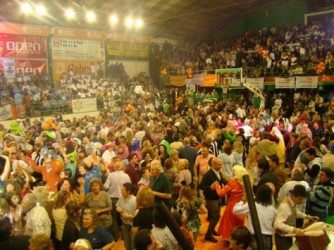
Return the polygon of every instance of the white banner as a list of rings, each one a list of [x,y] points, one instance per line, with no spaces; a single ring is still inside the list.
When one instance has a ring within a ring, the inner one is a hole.
[[[82,99],[72,100],[72,107],[73,113],[91,112],[97,111],[97,102],[96,98],[89,98],[87,99]]]
[[[52,52],[52,56],[53,60],[84,60],[91,61],[89,60],[101,61],[105,61],[105,50],[104,41],[84,40],[75,39],[57,38],[52,38],[51,43]]]
[[[261,89],[264,89],[264,78],[245,78],[245,82],[250,83],[256,86]]]
[[[7,105],[0,107],[0,120],[2,121],[7,120],[12,118],[11,107],[11,105],[7,104],[9,105]]]
[[[295,86],[295,77],[286,77],[288,78],[275,77],[275,88],[277,89],[281,89],[294,88]]]
[[[15,77],[15,63],[14,59],[7,59],[3,58],[4,74],[7,77]]]
[[[296,79],[296,88],[317,88],[318,82],[318,76],[297,76]]]

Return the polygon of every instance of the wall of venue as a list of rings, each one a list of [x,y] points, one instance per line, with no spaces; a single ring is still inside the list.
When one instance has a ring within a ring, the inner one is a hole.
[[[122,64],[126,72],[130,77],[136,75],[141,72],[149,73],[149,65],[148,60],[149,50],[149,46],[152,42],[151,37],[138,35],[109,33],[101,31],[78,29],[63,27],[55,27],[51,28],[46,26],[20,24],[4,22],[0,22],[0,76],[3,76],[8,82],[21,81],[25,81],[35,77],[44,76],[51,79],[56,85],[63,79],[73,75],[80,76],[86,76],[94,78],[108,77],[112,78],[114,77],[109,70],[111,64]]]
[[[219,39],[229,37],[232,35],[242,35],[248,32],[254,32],[265,27],[283,27],[298,24],[304,23],[304,14],[307,13],[307,0],[287,0],[275,6],[258,11],[254,12],[251,10],[252,13],[245,15],[245,13],[241,13],[241,15],[234,18],[231,23],[225,26],[224,29],[218,32],[211,37],[213,39]]]

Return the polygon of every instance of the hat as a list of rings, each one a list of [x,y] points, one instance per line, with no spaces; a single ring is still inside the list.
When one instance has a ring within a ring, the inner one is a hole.
[[[295,185],[293,189],[291,190],[290,191],[291,194],[296,197],[305,197],[309,196],[307,194],[306,188],[302,185],[297,184],[299,185]]]

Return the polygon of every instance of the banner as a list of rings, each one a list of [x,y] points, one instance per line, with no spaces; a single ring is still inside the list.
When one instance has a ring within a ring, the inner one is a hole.
[[[261,78],[245,78],[245,82],[250,83],[256,86],[261,89],[264,89],[264,79],[263,77]]]
[[[295,86],[295,77],[286,77],[288,78],[275,77],[275,88],[277,89],[281,89],[294,88]]]
[[[48,73],[47,61],[45,60],[15,60],[15,71],[16,75],[31,76],[46,76]]]
[[[216,85],[217,79],[215,74],[206,74],[204,80],[204,84],[201,86],[206,87],[215,87]]]
[[[84,40],[73,39],[61,38],[52,38],[51,42],[52,56],[53,60],[76,60],[99,61],[105,61],[105,54],[104,41]]]
[[[72,100],[72,109],[73,113],[91,112],[96,111],[97,111],[97,102],[96,98],[89,98],[85,99],[82,99]]]
[[[91,75],[93,70],[93,74],[97,74],[97,76],[102,69],[101,76],[105,76],[105,71],[104,73],[105,68],[104,61],[53,61],[53,68],[54,80],[57,84],[59,82],[63,74],[70,75],[74,75],[87,76]]]
[[[52,28],[50,33],[52,33],[53,37],[70,38],[74,39],[93,40],[100,40],[104,41],[106,38],[106,34],[104,31],[100,31],[88,30],[78,29],[62,27],[54,27],[56,28]]]
[[[47,52],[46,37],[28,36],[8,34],[0,34],[0,57],[19,58],[26,58],[43,59],[47,59]]]
[[[184,86],[186,85],[187,77],[188,76],[182,75],[178,75],[176,76],[170,76],[169,80],[171,85],[174,86],[179,87]]]
[[[4,22],[0,22],[0,33],[11,34],[20,35],[39,36],[45,36],[45,37],[49,35],[49,27],[45,26],[22,24],[12,23]]]
[[[109,41],[107,44],[107,52],[109,59],[128,60],[147,60],[148,58],[149,45],[148,44],[136,43],[129,43],[117,42]]]
[[[301,76],[297,76],[296,79],[296,88],[317,88],[318,80],[318,76],[304,76],[306,77]]]
[[[7,78],[11,78],[15,77],[15,63],[14,59],[9,59],[11,58],[6,59],[4,58],[2,59],[3,67],[3,72],[5,77]]]
[[[194,74],[193,77],[193,79],[190,79],[194,85],[201,86],[204,84],[205,76],[205,74]]]
[[[109,42],[114,42],[129,43],[144,44],[148,44],[148,45],[152,43],[152,37],[150,36],[135,35],[122,33],[110,33],[107,35],[108,41]]]
[[[7,105],[0,107],[0,121],[2,121],[7,120],[12,118],[11,105],[7,104],[9,105]]]

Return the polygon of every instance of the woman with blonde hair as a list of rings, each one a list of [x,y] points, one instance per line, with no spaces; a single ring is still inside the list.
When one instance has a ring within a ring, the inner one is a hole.
[[[176,204],[175,206],[178,213],[179,212],[181,216],[186,228],[191,232],[192,232],[194,241],[196,241],[197,238],[200,232],[201,224],[201,222],[199,218],[198,213],[206,213],[207,211],[206,207],[202,200],[198,197],[194,195],[194,191],[188,186],[184,186],[180,189],[178,201],[177,199]]]
[[[232,153],[236,161],[236,164],[243,166],[244,166],[243,162],[243,158],[244,146],[241,141],[235,141],[233,144],[233,146]]]
[[[215,189],[218,195],[222,197],[227,195],[227,203],[224,212],[223,216],[221,218],[218,229],[218,233],[222,235],[223,240],[228,241],[230,236],[231,229],[235,227],[244,225],[244,216],[236,215],[233,212],[233,206],[241,200],[243,196],[244,188],[242,180],[242,176],[249,174],[244,167],[239,165],[236,165],[232,167],[233,178],[229,180],[225,187],[221,187],[218,182],[213,183],[212,185]]]
[[[154,196],[152,190],[148,187],[142,187],[138,192],[136,198],[136,209],[134,215],[132,231],[133,235],[134,234],[138,231],[145,228],[152,230],[153,220],[154,200]]]

